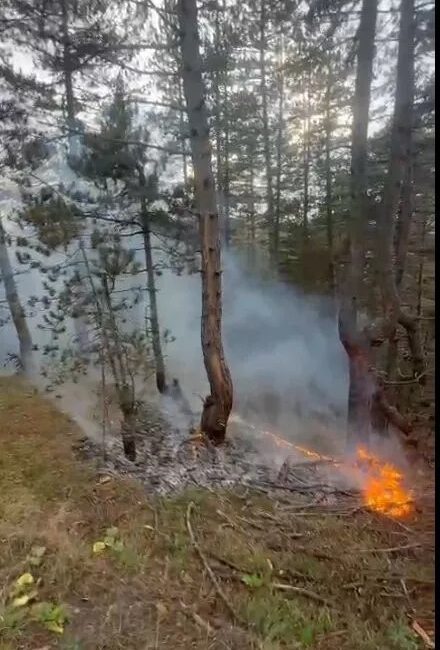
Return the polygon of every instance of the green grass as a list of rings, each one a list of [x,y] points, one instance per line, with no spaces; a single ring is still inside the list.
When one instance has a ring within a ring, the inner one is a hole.
[[[259,494],[192,490],[175,498],[148,498],[139,484],[120,478],[99,479],[92,465],[76,458],[71,446],[81,434],[69,420],[22,381],[0,380],[0,611],[0,650],[28,650],[58,648],[65,650],[142,650],[159,648],[240,649],[407,650],[424,647],[410,627],[406,613],[413,607],[417,621],[430,631],[433,606],[433,556],[424,549],[393,554],[375,553],[374,549],[406,544],[405,531],[398,525],[362,511],[349,517],[327,513],[301,516]],[[34,604],[13,608],[10,594],[18,577],[27,571],[32,572],[38,593]],[[190,522],[199,545],[237,618],[232,620],[188,534],[186,518],[189,501],[196,505]],[[105,539],[110,527],[117,527],[118,546],[107,545],[101,553],[93,553],[93,544]],[[48,621],[59,611],[66,613],[62,634],[48,630]],[[31,561],[35,547],[45,547],[43,557],[36,564]],[[280,591],[273,583],[295,586],[305,591]],[[410,603],[397,576],[405,576]],[[412,526],[424,522],[407,522]]]

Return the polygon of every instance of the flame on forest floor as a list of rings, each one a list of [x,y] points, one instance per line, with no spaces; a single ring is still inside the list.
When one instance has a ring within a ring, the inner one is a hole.
[[[269,438],[279,447],[294,450],[313,460],[318,461],[328,462],[339,468],[346,467],[361,473],[362,492],[365,505],[372,510],[393,518],[402,518],[408,516],[413,511],[414,503],[412,492],[404,487],[404,475],[397,467],[374,454],[365,447],[359,446],[356,452],[356,459],[350,463],[322,454],[303,446],[292,443],[269,431],[263,431],[263,435]]]
[[[357,451],[357,459],[361,469],[365,467],[366,473],[366,481],[363,489],[363,493],[366,505],[371,509],[394,518],[401,518],[409,515],[412,511],[414,506],[412,492],[404,488],[404,478],[402,473],[392,464],[385,462],[370,451],[363,447],[359,447]]]

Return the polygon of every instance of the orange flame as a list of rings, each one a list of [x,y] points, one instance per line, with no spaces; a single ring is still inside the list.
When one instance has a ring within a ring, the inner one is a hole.
[[[410,514],[413,508],[413,497],[411,491],[407,491],[403,485],[403,474],[394,466],[389,463],[384,462],[362,446],[357,449],[357,457],[360,465],[367,469],[367,479],[363,491],[365,503],[369,508],[380,513],[396,518],[401,518]]]
[[[357,460],[354,466],[356,470],[362,471],[364,479],[363,492],[364,503],[370,509],[393,518],[403,518],[412,512],[414,503],[411,491],[406,490],[403,485],[404,479],[403,475],[395,466],[382,460],[363,447],[358,447],[357,452]],[[299,445],[294,444],[269,431],[263,431],[264,435],[270,438],[279,447],[292,449],[312,459],[330,462],[338,467],[348,466],[348,464]]]

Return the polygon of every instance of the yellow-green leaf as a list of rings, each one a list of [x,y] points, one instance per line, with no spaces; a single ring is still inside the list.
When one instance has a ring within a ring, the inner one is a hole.
[[[17,579],[16,584],[18,587],[22,587],[30,585],[34,583],[34,579],[31,573],[24,573]]]
[[[98,541],[93,544],[93,553],[97,554],[101,553],[106,549],[106,545],[105,543],[101,541]]]
[[[22,607],[26,605],[31,601],[35,599],[38,595],[38,591],[35,589],[27,593],[17,597],[13,599],[12,604],[13,607],[17,608]]]
[[[26,594],[15,598],[12,602],[12,606],[16,608],[25,606],[29,601],[30,599],[30,594]]]
[[[60,634],[63,634],[64,630],[64,626],[59,622],[55,621],[46,621],[44,624],[45,628],[50,631]]]

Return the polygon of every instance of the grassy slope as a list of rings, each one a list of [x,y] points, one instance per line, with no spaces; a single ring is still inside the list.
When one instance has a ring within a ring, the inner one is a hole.
[[[429,631],[433,605],[433,556],[425,549],[408,549],[393,553],[373,551],[413,543],[415,537],[401,526],[362,511],[349,515],[326,513],[270,502],[265,496],[201,491],[170,499],[149,499],[138,485],[124,479],[100,479],[91,466],[76,458],[71,446],[80,433],[72,423],[18,379],[0,380],[0,650],[65,648],[71,650],[111,650],[252,648],[307,648],[363,650],[410,650],[424,646],[410,628],[406,614],[414,607],[416,619]],[[70,616],[63,635],[47,631],[43,620],[32,621],[32,607],[11,608],[9,594],[17,578],[28,570],[38,580],[38,600],[62,604]],[[195,535],[235,615],[223,604],[190,538],[186,522],[187,507],[190,500],[196,505],[190,521]],[[108,549],[98,556],[91,549],[110,526],[116,526],[124,545],[122,551]],[[30,567],[28,558],[34,545],[47,548],[41,565]],[[280,591],[272,586],[275,581],[311,591],[329,604],[297,591]]]

